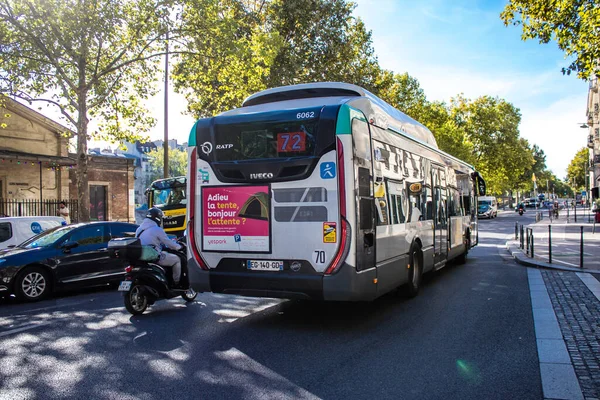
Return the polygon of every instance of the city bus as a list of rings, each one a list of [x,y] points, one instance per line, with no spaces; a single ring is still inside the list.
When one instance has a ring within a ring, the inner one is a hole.
[[[178,236],[183,235],[187,226],[186,221],[186,215],[187,199],[186,195],[187,187],[187,178],[184,176],[169,178],[153,181],[146,191],[148,208],[156,207],[162,210],[164,214],[163,226],[166,233]]]
[[[424,273],[440,269],[453,259],[464,262],[469,251],[478,242],[477,197],[485,194],[485,182],[473,166],[439,150],[433,134],[425,127],[361,87],[343,83],[311,83],[269,89],[249,96],[239,108],[196,122],[189,137],[188,191],[191,200],[188,207],[188,264],[190,281],[196,291],[264,297],[342,301],[369,301],[398,288],[411,297],[418,293]]]

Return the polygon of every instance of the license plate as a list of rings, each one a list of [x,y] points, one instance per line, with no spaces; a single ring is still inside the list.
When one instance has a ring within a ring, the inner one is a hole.
[[[118,289],[118,291],[126,291],[130,290],[131,284],[133,282],[129,281],[122,281],[119,286]]]
[[[279,271],[283,270],[283,261],[261,260],[247,260],[247,269],[251,270],[274,271]]]

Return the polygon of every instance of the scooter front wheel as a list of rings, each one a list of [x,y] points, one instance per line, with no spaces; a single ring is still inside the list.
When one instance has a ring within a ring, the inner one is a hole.
[[[125,308],[133,315],[140,315],[144,313],[148,306],[148,297],[145,293],[143,286],[139,285],[134,285],[130,290],[130,291],[125,294],[124,299]]]
[[[192,302],[196,298],[198,294],[194,289],[190,288],[184,293],[180,296],[187,302]]]

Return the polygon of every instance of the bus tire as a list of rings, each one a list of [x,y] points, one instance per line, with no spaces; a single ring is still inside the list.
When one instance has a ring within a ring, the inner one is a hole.
[[[405,296],[411,298],[417,296],[420,289],[422,283],[423,271],[423,259],[421,249],[419,245],[415,243],[411,247],[409,259],[409,265],[410,265],[408,277],[409,278],[404,290]]]
[[[467,258],[470,247],[471,247],[470,235],[467,231],[467,238],[465,242],[466,247],[464,252],[456,258],[456,262],[461,265],[466,263],[467,262]]]

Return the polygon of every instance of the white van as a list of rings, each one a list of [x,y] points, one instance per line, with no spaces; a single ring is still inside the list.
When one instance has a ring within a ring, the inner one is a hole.
[[[497,217],[497,213],[498,209],[497,199],[493,196],[483,196],[478,198],[478,218],[493,218]]]
[[[61,217],[47,216],[37,216],[35,217],[4,217],[0,218],[0,250],[6,249],[10,246],[15,246],[22,243],[28,239],[48,229],[63,225],[66,225],[66,221]]]

